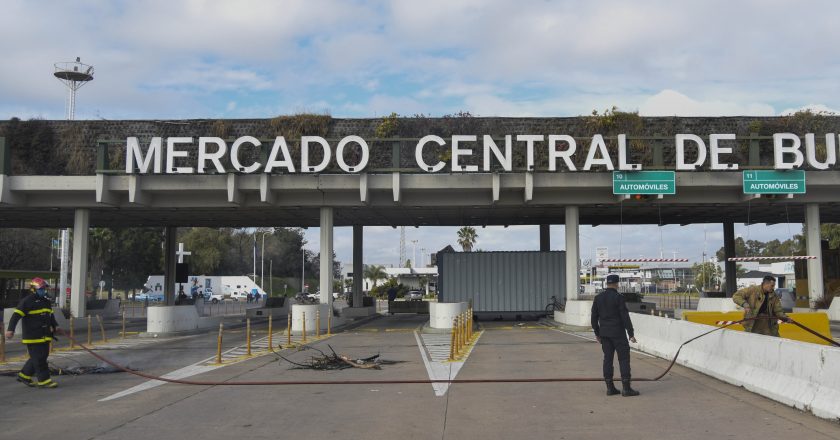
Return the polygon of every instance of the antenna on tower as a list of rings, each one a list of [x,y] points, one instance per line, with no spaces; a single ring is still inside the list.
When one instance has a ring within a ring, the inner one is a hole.
[[[93,66],[81,63],[79,56],[74,62],[60,62],[54,64],[55,69],[54,76],[68,87],[68,95],[66,111],[66,118],[73,121],[75,117],[75,103],[77,90],[87,83],[93,80],[94,69]]]
[[[406,254],[405,226],[400,226],[400,254],[399,267],[405,267]]]

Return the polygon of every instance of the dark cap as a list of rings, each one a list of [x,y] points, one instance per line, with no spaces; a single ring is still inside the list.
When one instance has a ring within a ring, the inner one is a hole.
[[[770,275],[768,275],[764,277],[762,283],[770,281],[770,282],[776,282],[776,278]]]
[[[618,275],[615,274],[611,274],[606,277],[606,283],[609,284],[614,284],[619,283],[620,279]]]

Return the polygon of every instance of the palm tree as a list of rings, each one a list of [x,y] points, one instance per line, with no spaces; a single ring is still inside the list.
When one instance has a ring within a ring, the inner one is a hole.
[[[469,226],[465,226],[458,230],[458,244],[462,247],[464,252],[471,252],[474,245],[478,236],[474,228]]]
[[[364,277],[371,280],[373,283],[373,287],[375,288],[380,280],[387,279],[387,275],[385,271],[383,266],[379,265],[365,265],[364,270]]]

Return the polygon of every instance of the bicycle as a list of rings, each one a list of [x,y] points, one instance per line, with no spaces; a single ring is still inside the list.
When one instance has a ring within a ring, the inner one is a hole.
[[[549,304],[545,308],[546,315],[553,317],[554,311],[565,311],[565,301],[558,300],[556,296],[551,296]]]

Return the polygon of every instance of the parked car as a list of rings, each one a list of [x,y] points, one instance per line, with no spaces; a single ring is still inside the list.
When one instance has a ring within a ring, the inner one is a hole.
[[[135,295],[134,298],[135,301],[141,301],[158,302],[163,301],[163,294],[140,293]]]
[[[205,300],[210,302],[214,304],[218,303],[224,300],[224,296],[220,293],[215,293],[211,287],[207,287],[202,295]]]
[[[421,291],[417,290],[411,290],[405,294],[405,300],[408,301],[422,301],[423,299],[423,294]]]
[[[233,301],[246,300],[247,300],[247,292],[243,291],[238,291],[240,292],[232,292],[230,297]]]
[[[298,292],[295,296],[295,301],[299,304],[319,304],[319,297],[317,294]]]

